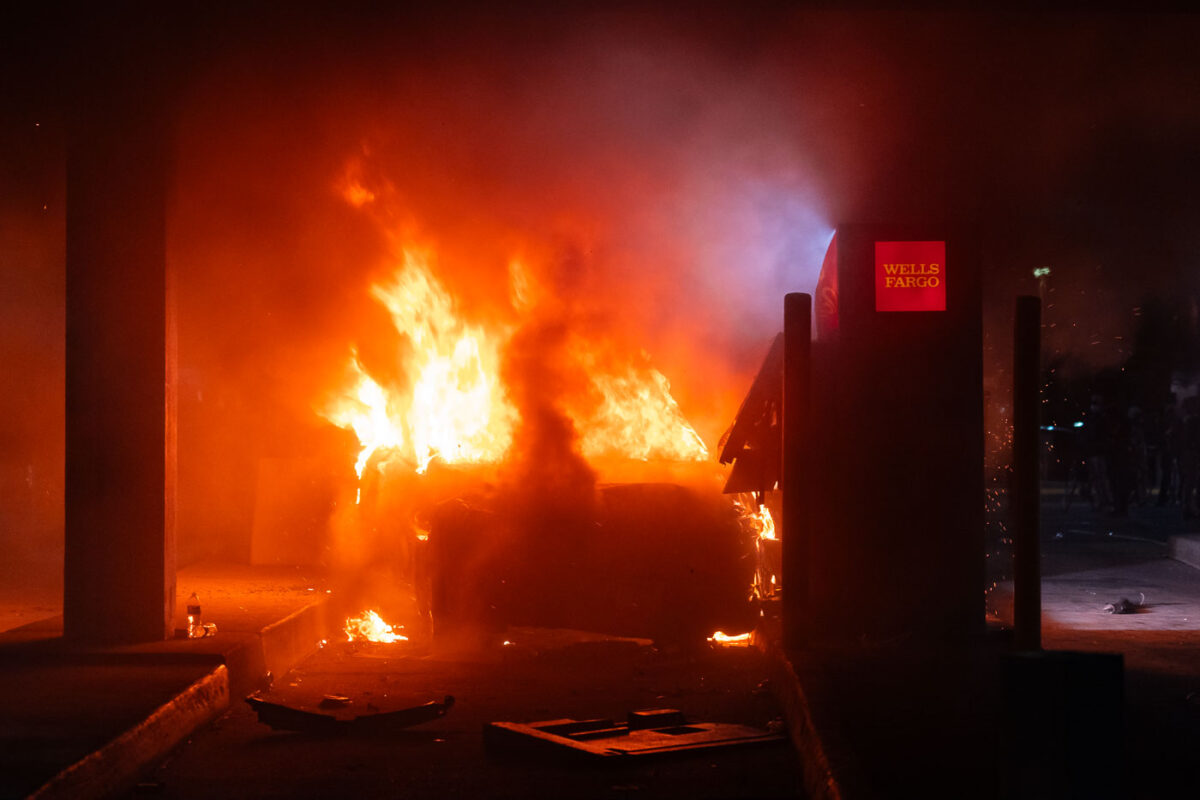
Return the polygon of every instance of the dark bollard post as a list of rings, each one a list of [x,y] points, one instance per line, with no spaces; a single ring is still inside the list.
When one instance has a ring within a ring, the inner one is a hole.
[[[1040,299],[1033,296],[1020,296],[1016,300],[1014,335],[1013,420],[1013,460],[1010,501],[1012,510],[1014,549],[1014,645],[1021,650],[1037,650],[1041,648],[1041,590],[1039,532],[1039,488],[1038,459],[1040,392]]]
[[[784,321],[784,363],[782,441],[782,529],[781,546],[783,601],[782,618],[784,643],[789,649],[798,646],[803,638],[804,610],[809,592],[808,585],[810,530],[807,522],[810,504],[808,494],[811,478],[807,473],[811,378],[811,331],[812,297],[805,293],[790,293],[785,296]]]

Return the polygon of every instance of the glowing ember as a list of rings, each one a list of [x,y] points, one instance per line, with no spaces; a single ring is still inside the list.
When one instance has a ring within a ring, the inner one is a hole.
[[[768,539],[772,540],[776,539],[775,524],[769,510],[766,505],[761,505],[754,511],[746,511],[751,525],[757,529],[759,539]]]
[[[726,634],[721,631],[715,631],[712,636],[708,637],[708,641],[722,647],[744,647],[749,646],[751,640],[752,634],[748,633],[733,635]]]
[[[775,595],[779,588],[777,576],[779,570],[777,540],[775,523],[766,504],[760,504],[759,497],[753,494],[742,494],[733,502],[739,513],[744,530],[753,535],[756,554],[756,566],[753,580],[750,589],[752,599],[765,600]]]
[[[391,643],[408,640],[406,636],[395,632],[395,626],[388,625],[374,610],[368,610],[357,617],[348,617],[343,629],[348,637],[347,641],[366,641],[386,643]]]

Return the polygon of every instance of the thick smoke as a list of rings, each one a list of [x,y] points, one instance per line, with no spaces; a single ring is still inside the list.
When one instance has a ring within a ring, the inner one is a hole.
[[[352,13],[179,20],[180,49],[193,48],[195,67],[179,99],[175,192],[170,211],[170,258],[180,283],[180,554],[244,557],[264,460],[311,459],[350,468],[355,443],[313,414],[313,404],[342,380],[351,343],[375,369],[392,362],[390,320],[367,289],[394,268],[392,236],[412,237],[437,249],[440,275],[470,317],[493,320],[510,314],[507,264],[516,257],[536,266],[564,305],[570,330],[600,333],[626,352],[647,352],[710,447],[728,423],[781,317],[781,293],[810,290],[835,222],[945,217],[977,223],[986,234],[992,340],[1003,344],[1012,294],[1037,291],[1031,268],[1051,265],[1057,322],[1046,340],[1095,364],[1120,363],[1135,307],[1148,292],[1195,293],[1198,103],[1193,52],[1200,22],[1166,15],[971,15],[810,12],[763,4],[733,12],[646,13],[635,9],[543,14],[492,11]],[[54,94],[53,71],[88,68],[54,51],[52,39],[6,25],[35,46],[0,47],[5,85],[22,79],[20,108],[5,108],[5,167],[32,161],[50,165],[45,179],[4,175],[3,264],[32,282],[6,297],[5,309],[39,309],[38,318],[4,330],[6,371],[34,378],[6,418],[37,412],[5,429],[5,506],[29,508],[36,491],[62,492],[46,455],[59,451],[61,425],[38,415],[61,410],[60,373],[45,367],[61,354],[61,306],[24,303],[47,287],[61,299],[61,203],[53,226],[30,225],[48,185],[61,181],[61,160],[7,134],[34,121],[27,112]],[[344,201],[341,190],[351,169],[391,186],[394,218],[388,227]],[[538,347],[553,325],[525,333],[511,364],[538,365]],[[60,549],[59,512],[38,506],[36,529]],[[48,361],[38,362],[24,337],[44,333]]]

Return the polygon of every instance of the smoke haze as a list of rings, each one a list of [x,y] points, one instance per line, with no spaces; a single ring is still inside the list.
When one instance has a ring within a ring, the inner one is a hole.
[[[185,557],[238,554],[253,512],[257,465],[263,457],[320,456],[349,468],[355,444],[314,415],[313,406],[342,381],[351,344],[374,371],[396,363],[390,318],[368,289],[394,271],[397,242],[414,241],[437,252],[437,273],[470,319],[511,318],[510,261],[520,259],[547,285],[569,330],[606,337],[617,351],[646,354],[711,449],[730,420],[781,319],[781,293],[810,290],[836,222],[940,218],[976,222],[987,234],[988,322],[1002,332],[1014,293],[1036,291],[1032,267],[1052,265],[1055,323],[1046,342],[1098,365],[1118,363],[1143,294],[1195,291],[1198,102],[1193,55],[1200,21],[1168,15],[970,15],[807,11],[765,3],[735,12],[650,13],[628,7],[575,14],[495,11],[264,13],[171,20],[191,67],[179,104],[169,257],[180,284],[180,519]],[[27,138],[39,111],[62,104],[61,83],[86,65],[58,55],[85,22],[32,37],[17,23],[2,66],[13,103],[5,108],[2,256],[16,292],[5,292],[4,369],[29,378],[7,402],[5,431],[4,491],[29,510],[6,524],[4,551],[61,553],[61,474],[62,176],[58,150]],[[537,366],[552,325],[521,338],[513,363]],[[379,199],[368,211],[345,201],[348,179],[369,188]],[[61,142],[61,112],[42,121]],[[17,175],[20,163],[44,166]]]

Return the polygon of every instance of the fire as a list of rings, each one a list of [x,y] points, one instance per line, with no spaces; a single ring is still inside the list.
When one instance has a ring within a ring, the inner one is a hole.
[[[750,645],[752,634],[748,632],[734,635],[730,635],[718,630],[708,637],[708,641],[722,647],[745,647]]]
[[[419,473],[425,472],[435,457],[447,463],[494,461],[501,457],[511,441],[514,412],[505,397],[498,379],[500,339],[460,320],[452,298],[432,274],[425,258],[415,251],[405,251],[402,265],[390,283],[372,286],[371,295],[389,311],[395,329],[412,348],[403,373],[410,381],[403,391],[396,387],[384,388],[369,375],[355,352],[351,360],[352,385],[319,412],[337,426],[353,429],[361,446],[355,467],[360,480],[367,462],[380,450],[409,463]]]
[[[371,376],[353,349],[348,369],[349,385],[318,412],[336,425],[354,430],[361,447],[355,466],[359,478],[378,452],[387,462],[404,461],[423,474],[435,458],[445,463],[494,463],[502,460],[511,443],[517,414],[500,379],[501,355],[515,328],[499,324],[489,329],[463,320],[453,298],[432,273],[429,258],[416,250],[404,250],[401,265],[390,281],[372,286],[369,293],[389,311],[396,332],[404,342],[403,385],[384,385]],[[615,456],[645,460],[704,461],[709,451],[671,395],[669,381],[642,356],[640,364],[597,355],[596,345],[573,336],[567,354],[587,376],[587,398],[563,398],[564,411],[581,433],[580,449],[585,457]],[[518,313],[528,310],[532,293],[526,271],[513,269],[513,306]]]
[[[614,454],[642,460],[657,459],[687,461],[700,461],[708,459],[708,451],[703,441],[684,417],[677,403],[671,395],[669,381],[661,372],[648,366],[641,369],[631,366],[616,374],[592,372],[592,382],[603,398],[596,412],[585,420],[576,419],[577,427],[583,430],[581,446],[585,458]],[[592,360],[585,354],[582,360],[585,365]]]
[[[756,511],[745,510],[745,514],[752,528],[757,530],[759,539],[763,539],[776,540],[776,535],[775,524],[769,510],[765,504],[757,507]]]
[[[407,637],[394,631],[396,626],[389,625],[373,610],[368,610],[359,616],[347,618],[343,629],[347,636],[347,641],[366,641],[386,643],[392,643],[402,641],[409,641]]]
[[[424,472],[435,457],[447,463],[498,461],[511,442],[514,411],[503,394],[498,377],[502,336],[488,336],[481,327],[466,324],[458,317],[453,299],[431,273],[426,259],[412,251],[404,252],[404,264],[390,285],[375,285],[370,293],[388,309],[396,330],[411,342],[413,355],[407,371],[414,379],[409,394],[394,405],[409,430],[412,455],[418,472]]]
[[[752,597],[764,601],[778,592],[779,557],[778,542],[774,520],[766,504],[761,502],[757,494],[740,494],[735,502],[735,507],[739,512],[743,529],[754,536],[756,556],[756,568],[750,591]]]
[[[335,399],[325,411],[325,416],[339,426],[353,429],[361,446],[355,465],[356,474],[361,479],[366,463],[374,452],[382,448],[400,448],[404,440],[403,434],[392,421],[387,412],[387,397],[382,387],[365,372],[358,358],[357,352],[353,352],[350,367],[356,377],[356,385],[352,393]]]
[[[395,189],[386,181],[364,181],[365,163],[353,159],[336,189],[346,203],[373,217],[393,247],[395,266],[389,276],[370,285],[368,294],[388,311],[397,339],[398,364],[366,363],[352,347],[345,385],[317,411],[335,424],[354,431],[361,447],[354,466],[361,482],[368,464],[402,466],[423,474],[435,459],[447,464],[503,462],[521,418],[502,378],[504,356],[514,338],[528,324],[569,317],[575,312],[543,277],[554,268],[520,251],[499,269],[507,271],[508,297],[488,310],[489,319],[468,318],[456,297],[438,277],[436,249],[416,240],[399,220],[407,217],[395,204]],[[650,365],[647,354],[622,354],[605,335],[582,335],[582,327],[567,333],[556,367],[570,377],[570,388],[546,386],[551,401],[574,425],[581,454],[589,460],[604,457],[644,460],[703,461],[710,457],[705,443],[688,422],[671,393],[668,378]]]

